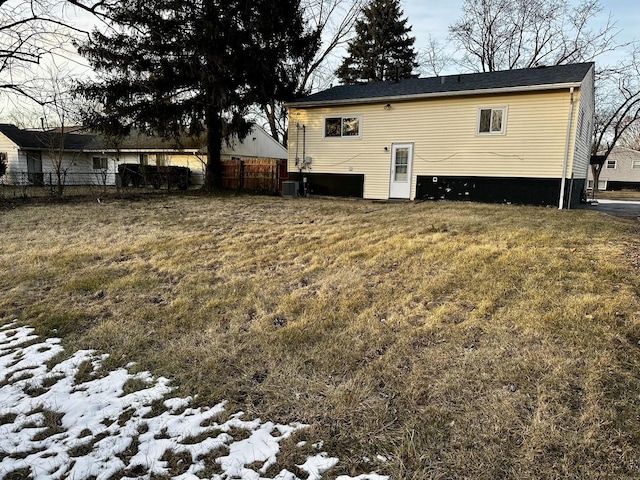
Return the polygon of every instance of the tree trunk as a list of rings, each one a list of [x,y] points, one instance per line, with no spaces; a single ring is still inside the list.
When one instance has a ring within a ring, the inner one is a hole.
[[[263,105],[263,111],[265,112],[271,132],[271,136],[280,143],[281,142],[277,124],[276,113],[278,108],[274,100],[271,100],[269,104]]]
[[[594,201],[596,198],[596,192],[598,191],[599,181],[599,177],[602,169],[602,165],[600,165],[592,164],[591,167],[593,179],[592,198]]]
[[[208,191],[213,191],[220,190],[222,186],[222,169],[221,158],[222,136],[222,122],[220,113],[215,105],[210,102],[207,113],[206,123],[207,133],[207,161],[203,188]]]

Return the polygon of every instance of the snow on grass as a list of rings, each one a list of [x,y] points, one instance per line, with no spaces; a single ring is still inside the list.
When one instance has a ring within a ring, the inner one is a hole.
[[[215,421],[225,410],[225,402],[206,408],[189,408],[191,398],[166,398],[173,391],[165,377],[154,378],[149,372],[131,373],[126,369],[104,372],[101,364],[105,358],[87,350],[76,351],[70,358],[61,361],[63,350],[58,339],[39,339],[32,328],[18,326],[14,323],[0,327],[0,478],[17,471],[36,479],[89,479],[128,478],[143,479],[172,474],[167,454],[182,455],[192,460],[182,473],[173,477],[182,480],[205,478],[220,480],[235,478],[258,480],[263,478],[269,468],[277,463],[280,443],[305,426],[298,423],[282,425],[254,420],[244,421],[242,412],[235,413],[224,423]],[[297,467],[308,474],[308,480],[318,480],[340,460],[320,452]],[[341,476],[339,479],[384,480],[388,477],[371,474],[354,477]],[[274,478],[281,480],[299,479],[284,468]],[[246,431],[246,438],[235,441],[230,432]],[[216,474],[206,473],[210,468],[214,457]]]

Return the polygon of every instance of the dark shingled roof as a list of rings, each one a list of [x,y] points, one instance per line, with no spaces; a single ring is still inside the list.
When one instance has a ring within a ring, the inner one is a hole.
[[[484,90],[509,89],[534,87],[548,88],[553,85],[579,84],[594,65],[594,62],[585,63],[492,72],[452,75],[439,77],[403,79],[399,81],[376,82],[372,83],[338,86],[290,102],[287,106],[308,106],[347,103],[358,103],[381,100],[388,98],[451,95],[466,93],[480,93]]]
[[[206,139],[202,137],[197,138],[185,137],[178,141],[174,139],[165,139],[161,137],[145,135],[137,130],[117,143],[97,133],[77,133],[84,130],[80,127],[72,127],[64,137],[64,149],[71,151],[120,150],[178,150],[187,149],[196,150],[206,144]],[[46,150],[59,147],[60,142],[60,129],[49,131],[23,130],[11,124],[0,124],[0,132],[21,148],[27,150]]]
[[[0,132],[21,148],[35,150],[44,150],[57,147],[60,142],[60,133],[53,131],[22,130],[15,126],[10,124],[0,124]],[[64,136],[64,150],[81,150],[86,148],[94,141],[95,137],[91,135],[73,133]]]

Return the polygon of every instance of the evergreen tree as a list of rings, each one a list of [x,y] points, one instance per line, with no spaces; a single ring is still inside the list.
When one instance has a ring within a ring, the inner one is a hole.
[[[166,137],[207,133],[208,158],[204,186],[212,189],[221,185],[220,152],[224,139],[236,135],[242,139],[248,132],[251,124],[244,118],[248,108],[269,99],[286,100],[293,96],[296,72],[291,72],[290,59],[308,55],[309,50],[317,47],[317,36],[306,34],[299,0],[134,0],[108,3],[106,17],[112,19],[111,29],[105,34],[95,30],[86,44],[80,46],[80,52],[88,59],[98,74],[98,81],[81,85],[80,93],[102,104],[103,112],[89,112],[86,120],[111,135],[126,135],[133,126]]]
[[[413,68],[418,66],[416,59],[417,54],[414,49],[415,37],[409,36],[411,29],[407,24],[407,19],[402,18],[403,14],[399,0],[373,0],[362,9],[363,17],[356,22],[356,37],[348,44],[348,55],[343,61],[336,74],[342,82],[348,84],[372,81],[381,81],[412,77]]]

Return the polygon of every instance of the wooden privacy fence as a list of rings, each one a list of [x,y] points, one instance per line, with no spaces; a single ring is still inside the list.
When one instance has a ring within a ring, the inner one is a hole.
[[[286,159],[267,158],[244,158],[242,159],[222,160],[222,183],[224,187],[239,190],[247,190],[264,192],[276,194],[281,194],[282,190],[282,181],[287,179],[288,175],[287,170],[287,163]]]

